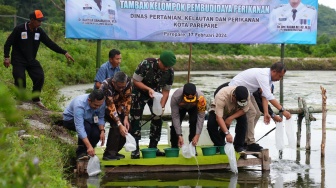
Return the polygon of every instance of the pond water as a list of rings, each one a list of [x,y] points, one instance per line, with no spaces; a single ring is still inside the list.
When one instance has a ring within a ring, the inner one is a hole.
[[[258,142],[262,146],[269,149],[272,160],[270,173],[262,173],[259,166],[253,167],[239,168],[239,172],[237,176],[228,171],[209,171],[198,173],[166,173],[128,174],[108,175],[102,178],[78,178],[74,181],[74,185],[85,188],[88,183],[102,187],[202,187],[334,187],[336,184],[335,174],[336,170],[336,91],[334,88],[336,81],[336,71],[288,71],[285,76],[284,81],[284,106],[287,108],[294,108],[298,107],[297,98],[301,97],[305,99],[308,106],[315,107],[321,107],[322,100],[320,86],[323,86],[327,92],[327,105],[328,111],[326,123],[327,129],[326,139],[325,158],[321,160],[322,120],[322,116],[319,112],[313,115],[317,120],[311,122],[311,151],[307,153],[305,149],[306,142],[305,137],[306,131],[304,119],[302,123],[302,128],[301,147],[297,150],[286,147],[283,151],[282,158],[279,160],[279,153],[275,146],[275,130]],[[228,81],[240,71],[210,71],[212,72],[192,71],[190,82],[196,84],[210,99],[214,91],[221,84]],[[69,100],[78,95],[85,93],[86,89],[92,88],[92,84],[65,87],[61,90],[61,94],[67,97]],[[264,125],[261,118],[256,127],[255,139],[259,139],[270,130],[276,126],[273,122],[269,125]],[[187,78],[186,72],[175,72],[175,79],[174,88],[181,87]],[[141,143],[148,144],[148,138],[149,126],[145,125],[143,130]],[[164,127],[160,143],[164,144],[168,144],[167,134],[168,130]],[[275,95],[279,99],[279,83],[275,83]],[[297,115],[293,115],[295,125],[296,125]],[[166,185],[161,183],[166,181]],[[66,101],[65,105],[70,101]]]

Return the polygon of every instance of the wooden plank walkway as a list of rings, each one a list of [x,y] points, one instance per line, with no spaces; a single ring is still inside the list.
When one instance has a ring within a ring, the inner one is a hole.
[[[120,153],[125,154],[125,159],[110,161],[106,161],[102,160],[103,148],[96,148],[96,153],[100,160],[101,164],[104,168],[105,173],[126,173],[149,172],[182,172],[193,171],[216,170],[230,169],[229,162],[227,155],[223,154],[218,154],[211,156],[203,156],[202,152],[200,147],[197,147],[197,151],[198,155],[194,158],[187,159],[182,156],[181,151],[179,157],[159,157],[147,159],[140,158],[140,159],[130,159],[130,152],[126,153],[123,149]],[[265,149],[260,152],[248,152],[236,153],[238,167],[257,166],[261,166],[261,171],[269,171],[271,161],[268,149]],[[83,160],[81,161],[77,161],[77,173],[81,175],[86,173],[87,160]],[[160,146],[161,148],[164,146]]]

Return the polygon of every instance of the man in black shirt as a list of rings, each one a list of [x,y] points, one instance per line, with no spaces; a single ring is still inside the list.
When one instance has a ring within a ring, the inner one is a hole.
[[[30,21],[20,25],[16,26],[12,32],[7,39],[4,48],[4,65],[7,69],[12,63],[13,69],[12,73],[14,78],[15,86],[20,87],[26,88],[26,78],[25,71],[27,71],[33,83],[33,92],[41,92],[44,82],[44,72],[39,62],[36,58],[37,53],[40,43],[41,42],[49,48],[57,53],[64,54],[68,60],[74,60],[69,53],[60,47],[49,38],[42,28],[40,28],[42,22],[45,18],[40,10],[36,10],[29,15]],[[45,110],[45,107],[38,96],[33,98],[33,103]],[[11,46],[12,47],[11,56],[11,60],[9,55]]]

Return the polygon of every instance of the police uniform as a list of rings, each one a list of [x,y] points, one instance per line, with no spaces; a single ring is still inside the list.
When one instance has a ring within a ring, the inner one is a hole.
[[[292,31],[301,32],[313,31],[317,29],[317,12],[315,8],[309,5],[305,5],[301,3],[300,3],[297,8],[293,9],[290,4],[286,4],[280,5],[274,8],[270,15],[269,23],[268,27],[271,32],[277,31],[284,32],[288,32]]]

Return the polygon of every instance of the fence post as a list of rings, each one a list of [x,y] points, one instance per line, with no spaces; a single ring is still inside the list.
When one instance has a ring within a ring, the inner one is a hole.
[[[326,105],[326,101],[327,97],[326,95],[326,91],[324,87],[320,86],[320,88],[322,92],[321,95],[322,93],[322,134],[321,151],[321,157],[324,158],[325,154],[325,149],[326,133],[326,115],[327,117],[326,112],[327,112]]]

